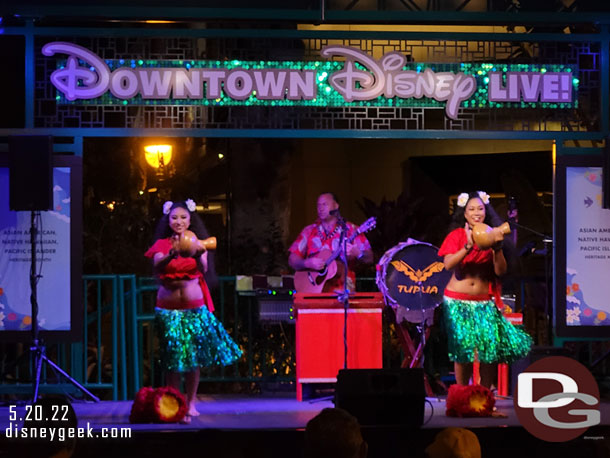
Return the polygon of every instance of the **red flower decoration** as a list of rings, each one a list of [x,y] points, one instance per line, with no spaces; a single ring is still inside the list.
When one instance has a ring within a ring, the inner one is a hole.
[[[566,294],[569,295],[570,295],[571,291],[571,290],[570,286],[567,286],[566,289]]]
[[[131,411],[129,419],[131,423],[147,423],[152,422],[152,417],[149,406],[150,406],[149,397],[151,400],[155,390],[151,387],[142,387],[135,396],[134,402],[132,405]]]
[[[133,403],[129,419],[131,423],[167,423],[178,422],[184,418],[188,409],[184,396],[172,387],[165,387],[154,389],[150,387],[143,387],[137,393]]]
[[[186,401],[183,395],[172,387],[166,387],[162,388],[158,388],[154,394],[154,410],[159,421],[168,423],[177,422],[183,419],[188,410]]]
[[[592,315],[592,310],[590,308],[586,308],[583,312],[583,315],[588,317]]]
[[[575,292],[579,291],[579,284],[577,283],[573,283],[572,286],[572,290]]]
[[[7,319],[10,321],[13,321],[17,319],[17,315],[13,312],[12,312],[7,315]]]
[[[480,385],[468,385],[466,386],[456,384],[449,386],[448,396],[446,402],[446,415],[452,417],[484,417],[491,416],[495,403],[495,399],[492,392],[487,388]]]

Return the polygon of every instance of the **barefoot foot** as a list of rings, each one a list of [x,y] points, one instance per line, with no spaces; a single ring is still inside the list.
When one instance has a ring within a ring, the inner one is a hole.
[[[196,417],[200,415],[200,412],[196,409],[195,404],[196,403],[192,403],[189,405],[189,409],[187,415],[191,416],[192,417]]]

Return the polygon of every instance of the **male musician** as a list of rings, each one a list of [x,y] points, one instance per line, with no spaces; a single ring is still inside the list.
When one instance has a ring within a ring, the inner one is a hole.
[[[339,205],[336,195],[331,192],[325,192],[319,195],[317,202],[317,209],[318,219],[312,224],[304,228],[289,249],[290,254],[289,259],[290,266],[297,271],[320,271],[324,269],[325,261],[340,245],[342,229],[339,219]],[[370,244],[363,234],[359,234],[347,246],[348,273],[347,288],[351,291],[355,291],[355,274],[351,268],[356,263],[370,263],[374,260]],[[344,287],[344,277],[340,268],[335,278],[329,278],[324,284],[322,292],[333,292]],[[357,232],[357,226],[350,222],[346,222],[348,239]]]

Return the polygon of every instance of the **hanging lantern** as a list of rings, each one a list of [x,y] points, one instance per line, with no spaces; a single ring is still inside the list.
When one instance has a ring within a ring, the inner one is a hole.
[[[148,145],[144,147],[145,154],[145,158],[148,164],[152,167],[156,169],[163,167],[168,165],[172,158],[172,145],[164,144],[154,145]]]

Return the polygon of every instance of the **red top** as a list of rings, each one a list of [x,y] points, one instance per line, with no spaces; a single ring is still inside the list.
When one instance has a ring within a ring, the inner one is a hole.
[[[438,252],[438,256],[444,256],[448,254],[453,254],[462,249],[467,242],[467,237],[464,228],[457,228],[449,233],[443,242]],[[491,249],[481,250],[475,243],[471,250],[460,263],[461,267],[471,264],[484,264],[489,263],[493,268],[493,255]]]
[[[158,276],[161,280],[168,279],[193,279],[198,278],[204,297],[205,302],[210,312],[215,311],[210,293],[201,271],[197,267],[197,261],[191,257],[187,257],[177,256],[166,265],[163,273],[159,273]],[[166,256],[172,248],[172,244],[170,238],[156,240],[152,247],[146,251],[145,256],[152,259],[156,253],[160,253]]]
[[[327,249],[331,253],[335,251],[339,245],[341,236],[341,228],[337,223],[330,233],[326,232],[319,218],[315,223],[305,227],[289,248],[289,252],[297,254],[305,259],[315,255]],[[360,234],[354,238],[352,244],[357,245],[361,252],[372,249],[364,234]],[[346,235],[349,239],[359,228],[350,222],[347,222],[347,226],[348,230]],[[354,272],[348,268],[348,277],[354,285],[356,277]]]
[[[166,266],[163,273],[158,274],[160,279],[190,279],[202,277],[202,273],[197,268],[197,263],[195,259],[191,257],[183,257],[179,256],[170,261]],[[157,240],[149,250],[145,254],[146,257],[153,258],[156,253],[160,253],[164,255],[168,255],[172,247],[171,239],[169,238]]]
[[[483,269],[476,267],[477,273],[485,279],[489,281],[489,291],[494,297],[496,301],[496,305],[501,309],[503,305],[500,296],[501,286],[495,274],[493,262],[493,253],[492,249],[481,250],[475,243],[470,251],[464,258],[457,267],[458,271],[467,272],[472,269],[473,265],[484,266]],[[444,256],[449,254],[453,254],[462,249],[467,242],[467,237],[464,228],[460,227],[455,229],[447,235],[438,252],[438,256]]]

